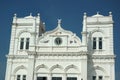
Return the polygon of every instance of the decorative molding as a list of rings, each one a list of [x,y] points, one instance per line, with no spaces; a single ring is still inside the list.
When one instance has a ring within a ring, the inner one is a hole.
[[[116,56],[112,55],[93,55],[92,54],[91,59],[115,59]]]
[[[26,55],[7,55],[5,56],[9,59],[27,59],[29,57]]]
[[[39,56],[87,56],[87,52],[82,51],[80,52],[40,52],[36,54]]]
[[[115,22],[111,21],[103,22],[99,21],[95,21],[97,22],[87,22],[87,25],[104,25],[113,24]]]
[[[17,26],[33,26],[33,23],[17,23]]]

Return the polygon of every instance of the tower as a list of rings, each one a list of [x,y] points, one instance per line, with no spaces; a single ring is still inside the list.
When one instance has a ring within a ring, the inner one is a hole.
[[[31,15],[33,14],[31,12],[30,15],[23,18],[18,18],[16,14],[14,15],[12,25],[11,34],[10,47],[9,52],[7,56],[7,60],[6,75],[6,79],[4,80],[15,80],[17,76],[19,80],[19,78],[21,78],[26,79],[26,75],[27,73],[26,69],[28,69],[25,67],[29,66],[25,63],[26,59],[24,58],[28,58],[28,56],[27,51],[34,50],[35,52],[36,41],[38,37],[42,35],[45,31],[45,27],[41,20],[40,19],[40,14],[38,13],[39,14],[35,17]],[[21,66],[20,66],[16,68],[16,67],[20,62]],[[21,70],[23,71],[19,71],[19,68],[23,69]],[[29,74],[30,76],[33,72]],[[30,59],[26,61],[32,60]],[[29,65],[32,66],[32,64]],[[30,68],[29,72],[31,70]],[[26,66],[23,66],[24,65]]]
[[[96,79],[103,80],[115,80],[115,76],[114,59],[115,57],[113,47],[114,49],[113,44],[113,26],[114,28],[113,23],[114,23],[112,18],[112,14],[110,11],[109,14],[110,15],[106,16],[100,15],[98,11],[97,14],[92,16],[88,16],[85,14],[84,13],[83,25],[86,25],[82,27],[86,30],[87,34],[87,39],[86,37],[88,49],[88,76],[89,80],[98,80]]]

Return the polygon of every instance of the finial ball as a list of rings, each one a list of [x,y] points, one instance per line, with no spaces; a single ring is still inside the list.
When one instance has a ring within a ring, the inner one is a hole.
[[[85,11],[84,13],[85,17],[87,13]]]
[[[110,17],[112,14],[111,10],[109,13]]]
[[[36,14],[39,16],[40,16],[40,13]]]

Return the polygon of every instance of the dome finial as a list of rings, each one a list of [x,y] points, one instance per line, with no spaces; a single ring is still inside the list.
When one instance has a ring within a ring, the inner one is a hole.
[[[40,20],[40,13],[37,13],[37,16]]]
[[[99,11],[97,11],[97,15],[99,15]]]
[[[87,17],[87,13],[85,11],[84,13],[84,18],[86,18]]]
[[[88,15],[86,14],[88,13],[84,12],[84,16]]]
[[[112,16],[112,12],[110,10],[109,15],[110,16]]]
[[[30,13],[30,16],[32,16],[32,13]]]
[[[14,18],[18,17],[17,16],[16,12],[14,15]]]

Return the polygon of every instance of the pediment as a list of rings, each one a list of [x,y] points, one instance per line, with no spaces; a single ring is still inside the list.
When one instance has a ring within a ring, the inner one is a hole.
[[[80,46],[81,45],[81,41],[79,37],[77,36],[76,35],[76,34],[70,31],[66,30],[61,27],[60,22],[58,22],[58,26],[54,29],[50,31],[45,32],[40,38],[39,36],[38,43],[37,41],[38,45],[43,46],[55,46],[59,47],[64,46]]]

